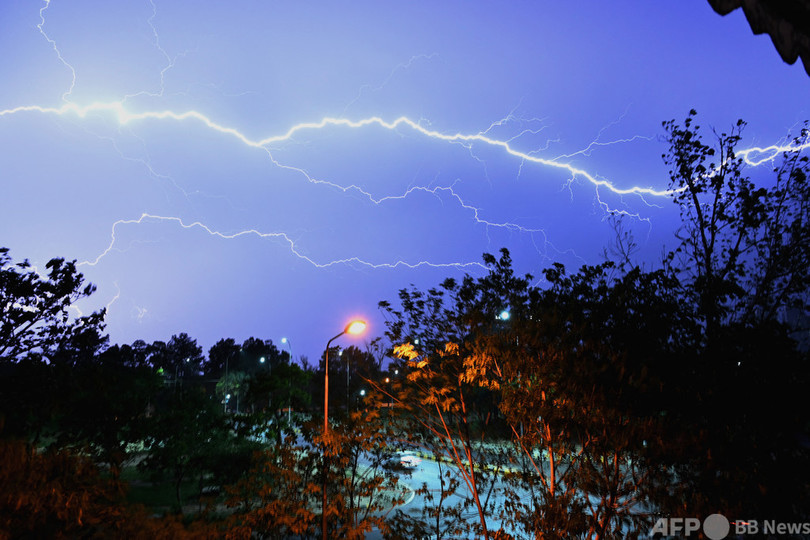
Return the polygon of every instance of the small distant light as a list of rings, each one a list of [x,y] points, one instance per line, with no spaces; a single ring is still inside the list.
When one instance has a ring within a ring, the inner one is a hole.
[[[360,395],[363,396],[365,396],[366,392],[364,389],[360,391]]]
[[[261,364],[265,363],[266,360],[264,356],[261,356],[259,360]]]
[[[386,377],[385,380],[386,383],[389,383],[390,382],[390,378]]]
[[[287,339],[286,337],[282,337],[281,339],[281,343],[286,344],[288,340]]]
[[[398,370],[395,370],[394,374],[397,375],[398,375]]]
[[[415,338],[417,339],[414,339],[414,344],[417,345],[421,342],[420,341],[419,338]]]
[[[507,310],[503,310],[498,317],[501,320],[505,321],[509,319],[510,317],[510,312]]]

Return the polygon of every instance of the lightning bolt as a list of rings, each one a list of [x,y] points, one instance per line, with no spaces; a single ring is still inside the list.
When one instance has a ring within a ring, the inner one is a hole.
[[[68,89],[61,97],[63,101],[67,102],[75,86],[77,78],[76,71],[73,66],[66,61],[56,43],[45,31],[44,27],[46,23],[45,18],[45,13],[50,6],[51,0],[44,0],[44,6],[39,10],[40,22],[37,26],[39,32],[51,46],[60,62],[71,72],[71,82]]]
[[[139,225],[145,222],[162,222],[169,223],[187,230],[194,229],[199,229],[211,236],[226,240],[230,240],[247,236],[252,236],[262,239],[276,239],[288,245],[290,252],[300,259],[317,268],[326,268],[337,265],[356,265],[372,269],[386,269],[404,268],[415,269],[421,267],[444,268],[459,268],[478,267],[486,270],[486,265],[477,262],[463,263],[452,262],[448,263],[435,263],[424,261],[409,263],[404,261],[373,263],[363,260],[358,257],[351,257],[320,262],[302,253],[297,249],[294,239],[284,232],[262,232],[255,229],[244,230],[234,233],[224,233],[213,229],[199,221],[187,223],[180,218],[172,216],[162,216],[144,213],[138,219],[122,220],[116,221],[112,226],[110,243],[106,249],[94,259],[81,262],[77,266],[95,266],[109,253],[113,250],[116,242],[116,231],[120,226],[129,225]]]
[[[607,214],[612,213],[624,214],[649,223],[648,219],[639,214],[609,207],[600,196],[601,188],[621,197],[631,195],[637,196],[647,204],[644,196],[659,197],[670,195],[672,191],[638,186],[619,188],[614,183],[567,162],[560,161],[560,156],[549,159],[512,147],[513,138],[506,140],[487,135],[491,130],[514,118],[512,114],[477,133],[448,133],[429,128],[405,116],[389,121],[377,116],[355,120],[327,116],[318,121],[300,123],[291,127],[285,132],[256,139],[233,127],[220,124],[199,111],[191,110],[180,112],[169,110],[133,112],[122,101],[96,102],[84,106],[69,102],[55,108],[32,105],[0,110],[0,117],[26,113],[52,114],[62,116],[71,115],[83,119],[93,114],[107,114],[123,126],[150,120],[193,121],[211,130],[236,139],[246,146],[266,151],[277,166],[301,172],[310,182],[326,184],[344,192],[356,191],[375,204],[405,198],[418,191],[434,194],[445,193],[462,208],[470,213],[474,222],[481,225],[526,233],[546,233],[541,229],[532,229],[510,222],[496,222],[482,218],[482,209],[467,203],[451,186],[429,188],[421,186],[411,187],[401,195],[378,197],[356,185],[343,186],[327,181],[314,179],[302,169],[282,164],[272,158],[271,147],[294,140],[299,133],[330,128],[361,129],[375,126],[394,132],[405,129],[440,142],[460,144],[470,149],[476,143],[496,148],[524,163],[536,164],[565,172],[569,177],[567,186],[577,178],[585,180],[594,186],[597,205]],[[480,265],[476,263],[432,263],[425,261],[410,263],[403,261],[373,263],[354,257],[324,261],[318,261],[300,252],[292,238],[285,233],[277,232],[267,233],[252,229],[230,234],[219,232],[198,221],[187,225],[179,217],[144,214],[137,219],[119,220],[113,224],[112,242],[95,260],[82,263],[93,267],[114,247],[116,227],[128,224],[139,224],[147,220],[171,222],[185,229],[201,228],[211,235],[226,239],[249,235],[261,238],[277,238],[287,243],[291,253],[318,268],[322,268],[340,264],[354,264],[372,268],[417,268],[421,266],[466,268]],[[756,166],[774,159],[783,152],[804,150],[810,146],[810,140],[765,147],[753,147],[737,152],[749,165]],[[568,155],[586,154],[595,146],[631,141],[642,137],[636,137],[608,142],[593,141],[587,148]]]
[[[162,97],[165,91],[165,78],[168,71],[175,67],[177,60],[187,54],[187,51],[179,54],[172,58],[166,50],[161,46],[159,34],[155,25],[155,19],[157,16],[157,7],[154,0],[149,0],[153,12],[147,20],[147,23],[151,30],[153,39],[153,45],[158,52],[163,56],[166,61],[165,65],[160,72],[160,78],[159,91],[156,93],[144,91],[126,95],[123,100],[125,100],[141,96]]]
[[[343,110],[343,116],[345,116],[350,107],[360,100],[365,92],[376,92],[381,90],[388,84],[398,71],[408,69],[416,62],[422,60],[431,60],[434,58],[438,57],[438,53],[432,53],[430,54],[422,54],[411,57],[408,61],[400,64],[394,67],[386,78],[378,85],[373,87],[370,85],[363,85],[359,90],[357,96],[346,105]]]
[[[810,138],[796,139],[786,144],[776,144],[765,147],[752,147],[737,151],[737,155],[743,159],[746,164],[755,167],[759,166],[767,162],[771,162],[784,153],[800,152],[810,148]]]
[[[355,184],[345,185],[313,177],[304,169],[279,162],[273,155],[274,147],[296,141],[296,137],[309,132],[331,129],[359,130],[377,128],[400,134],[408,133],[441,143],[460,145],[468,150],[472,158],[486,164],[475,152],[478,148],[493,148],[519,161],[518,177],[530,165],[551,169],[567,176],[561,189],[568,189],[573,198],[572,184],[577,180],[594,186],[595,207],[606,213],[620,213],[651,224],[650,219],[627,210],[612,208],[601,196],[636,197],[648,206],[656,206],[647,201],[671,195],[672,191],[646,186],[623,187],[606,178],[575,165],[571,160],[578,156],[589,156],[596,148],[651,138],[639,135],[607,141],[600,140],[607,128],[620,122],[627,112],[600,130],[595,139],[582,150],[553,157],[543,157],[552,140],[537,148],[525,150],[521,141],[540,134],[547,127],[542,119],[519,117],[516,107],[504,117],[478,132],[466,133],[433,129],[428,121],[402,116],[393,119],[376,116],[354,119],[346,118],[346,111],[367,92],[375,92],[384,88],[398,72],[408,69],[416,62],[433,60],[436,54],[414,56],[404,63],[395,66],[380,84],[362,86],[356,97],[348,103],[339,117],[327,116],[315,121],[295,124],[283,132],[256,138],[233,126],[226,125],[197,110],[138,110],[131,104],[138,96],[163,97],[166,90],[166,76],[185,52],[172,57],[163,47],[155,22],[158,11],[154,0],[149,0],[151,14],[147,21],[152,37],[152,45],[166,61],[160,71],[159,89],[155,92],[143,91],[125,95],[122,100],[81,104],[70,101],[77,81],[77,71],[63,56],[56,42],[46,31],[46,15],[51,0],[45,0],[39,12],[38,31],[53,49],[59,62],[70,72],[71,80],[58,106],[29,105],[0,110],[0,117],[35,113],[84,119],[94,115],[110,118],[122,127],[149,121],[189,122],[234,139],[246,146],[265,152],[275,166],[302,174],[309,182],[360,195],[375,205],[409,197],[416,193],[429,193],[442,201],[449,200],[467,213],[475,224],[491,229],[530,234],[536,249],[540,252],[536,237],[542,238],[543,245],[560,253],[575,253],[559,250],[551,244],[543,229],[525,227],[517,223],[486,218],[483,209],[464,200],[456,188],[456,183],[440,186],[411,186],[399,195],[376,195]],[[337,265],[351,265],[374,269],[434,267],[439,268],[485,268],[480,263],[470,262],[387,261],[369,262],[356,256],[321,261],[303,253],[291,236],[283,232],[266,232],[250,229],[232,233],[221,232],[200,221],[186,221],[179,217],[144,213],[136,219],[122,219],[112,223],[109,245],[97,256],[79,264],[94,267],[116,247],[116,232],[123,227],[140,225],[147,222],[157,222],[188,230],[200,230],[215,238],[228,239],[250,236],[284,244],[294,256],[319,269]],[[805,150],[810,144],[807,140],[765,147],[753,147],[737,152],[749,166],[757,166],[773,160],[783,152]],[[123,158],[141,162],[153,176],[172,182],[181,193],[188,196],[171,178],[154,170],[148,159],[126,157],[112,138],[106,137]],[[521,128],[508,137],[498,137],[495,133],[518,124]],[[120,296],[120,289],[110,304]]]
[[[375,126],[394,132],[403,127],[431,139],[451,143],[471,144],[479,143],[500,149],[507,154],[526,162],[566,171],[573,178],[582,178],[595,186],[607,189],[617,195],[639,195],[666,196],[671,192],[650,187],[634,186],[627,188],[619,188],[611,181],[600,178],[570,163],[539,157],[512,147],[508,141],[492,138],[483,132],[473,133],[446,133],[425,127],[404,115],[390,121],[374,116],[357,120],[335,117],[326,117],[314,122],[303,122],[290,127],[286,132],[254,140],[236,128],[219,124],[201,112],[194,110],[179,112],[170,110],[130,112],[123,101],[108,102],[97,102],[83,106],[73,103],[66,103],[59,107],[47,107],[32,105],[0,110],[0,117],[28,112],[36,112],[44,114],[67,115],[71,114],[83,119],[92,113],[108,113],[122,126],[138,121],[153,120],[196,121],[214,131],[233,137],[247,146],[268,151],[268,147],[293,140],[296,134],[307,131],[320,130],[330,127],[357,129]],[[358,188],[354,185],[346,189]]]

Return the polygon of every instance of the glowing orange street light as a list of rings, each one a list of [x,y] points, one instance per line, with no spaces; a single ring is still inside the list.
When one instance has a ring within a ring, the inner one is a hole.
[[[357,335],[363,333],[367,326],[366,322],[359,320],[355,320],[348,325],[344,331],[344,333],[348,333],[353,335]]]
[[[328,429],[328,369],[329,351],[332,341],[346,334],[358,335],[364,332],[367,326],[366,322],[361,320],[356,320],[349,323],[341,333],[330,339],[327,343],[325,354],[324,401],[324,431],[323,429],[324,444],[326,444]],[[327,476],[326,467],[324,466],[323,476],[322,505],[322,536],[324,540],[327,540],[327,531],[326,502],[327,504],[326,490]]]
[[[328,432],[328,371],[329,351],[332,341],[344,335],[345,334],[358,335],[364,332],[367,326],[366,322],[358,319],[349,323],[342,332],[329,340],[326,347],[325,356],[325,381],[324,404],[324,438]]]

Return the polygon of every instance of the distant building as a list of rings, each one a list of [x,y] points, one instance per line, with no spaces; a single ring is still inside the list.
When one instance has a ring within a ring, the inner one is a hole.
[[[775,47],[784,61],[789,64],[794,64],[800,57],[808,75],[810,75],[810,0],[708,0],[713,9],[721,15],[725,15],[741,7],[754,34],[768,33]]]

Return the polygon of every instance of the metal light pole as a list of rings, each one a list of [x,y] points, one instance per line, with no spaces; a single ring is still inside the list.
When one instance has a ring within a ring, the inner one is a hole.
[[[350,374],[350,370],[349,359],[347,355],[346,364],[346,412],[348,418],[350,408],[349,405],[349,396]],[[342,359],[343,350],[341,350],[339,354]]]
[[[342,332],[330,339],[327,343],[325,353],[325,361],[324,365],[325,369],[324,384],[324,421],[323,438],[325,450],[328,437],[328,373],[329,367],[328,363],[329,357],[329,349],[333,341],[347,333],[356,335],[362,333],[366,327],[366,322],[357,320],[348,324]],[[325,453],[324,458],[322,492],[322,539],[327,540],[327,516],[326,512],[327,504],[327,466],[326,459],[329,453]]]
[[[292,373],[290,370],[288,377],[288,424],[291,424],[291,381]],[[281,341],[283,344],[287,344],[290,352],[290,366],[292,365],[293,359],[293,354],[290,340],[286,337],[282,337]]]
[[[228,403],[230,395],[229,396],[228,390],[229,378],[228,380],[229,366],[229,360],[230,354],[227,354],[225,360],[226,360],[225,365],[225,382],[224,386],[223,391],[225,391],[227,395],[225,402],[225,412],[228,413]]]

